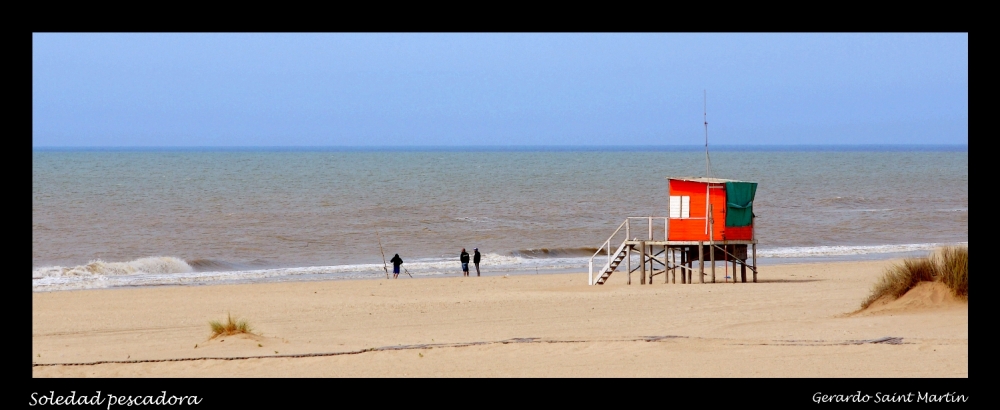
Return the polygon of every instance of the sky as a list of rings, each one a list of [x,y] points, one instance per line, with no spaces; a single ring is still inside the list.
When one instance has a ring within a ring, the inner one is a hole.
[[[521,146],[641,146],[704,145],[706,107],[709,145],[968,144],[968,33],[35,33],[32,37],[32,147],[322,147]]]

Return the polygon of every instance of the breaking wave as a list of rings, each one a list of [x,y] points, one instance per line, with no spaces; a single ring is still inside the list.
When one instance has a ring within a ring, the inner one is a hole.
[[[757,253],[758,257],[767,258],[804,258],[838,256],[906,253],[910,252],[931,251],[943,246],[962,245],[967,246],[969,242],[961,242],[957,243],[935,243],[913,244],[885,245],[861,246],[826,246],[804,247],[758,248]]]
[[[143,274],[167,274],[192,272],[193,268],[183,260],[173,257],[147,257],[128,262],[107,262],[100,260],[96,260],[84,265],[72,267],[45,267],[33,270],[32,279],[38,279],[52,277],[97,276],[117,276]]]
[[[237,265],[224,262],[205,260],[192,260],[197,269],[181,259],[173,257],[151,257],[130,262],[114,263],[96,261],[86,265],[71,268],[55,267],[38,268],[33,271],[32,291],[47,291],[170,285],[199,285],[287,280],[366,279],[377,279],[386,275],[386,268],[382,263],[372,264],[354,264],[261,269],[225,269]],[[553,257],[542,259],[487,253],[482,255],[480,269],[486,274],[543,270],[547,271],[571,269],[581,269],[586,266],[588,258],[575,257],[565,258]],[[415,277],[428,277],[462,274],[458,258],[411,258],[403,264],[404,271]]]
[[[545,248],[518,250],[511,253],[514,257],[533,258],[555,258],[578,257],[591,257],[599,248],[581,247],[579,248]]]
[[[189,261],[186,263],[196,270],[200,271],[215,270],[227,270],[236,269],[237,265],[230,263],[209,259],[196,259]]]
[[[161,256],[138,259],[128,262],[107,262],[98,260],[76,267],[45,267],[32,270],[32,288],[33,292],[146,286],[181,285],[201,285],[279,281],[350,279],[377,279],[386,277],[386,267],[382,263],[257,269],[231,263],[202,259],[186,262],[178,258]],[[517,251],[507,254],[483,253],[480,268],[484,275],[514,273],[551,272],[586,272],[590,258],[597,248],[544,248]],[[967,245],[968,241],[948,244],[939,243],[863,246],[833,246],[757,248],[757,256],[763,260],[786,258],[819,258],[885,254],[890,255],[909,252],[930,251],[948,245]],[[406,277],[407,272],[414,277],[436,277],[461,274],[460,265],[456,257],[443,258],[407,258],[401,276]],[[606,255],[600,254],[594,260],[596,269],[606,263]]]

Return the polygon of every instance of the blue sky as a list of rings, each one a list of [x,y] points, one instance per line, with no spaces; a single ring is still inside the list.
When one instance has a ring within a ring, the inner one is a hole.
[[[33,143],[34,147],[352,146],[657,145],[703,145],[703,93],[707,92],[709,144],[968,144],[968,33],[409,33],[157,33],[143,34],[37,33],[33,35]]]

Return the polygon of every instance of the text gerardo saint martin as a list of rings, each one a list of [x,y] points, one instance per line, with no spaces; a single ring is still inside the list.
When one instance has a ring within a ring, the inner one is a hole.
[[[872,394],[868,394],[858,391],[856,393],[850,394],[826,394],[822,392],[817,392],[813,394],[812,399],[815,403],[841,403],[845,402],[866,403],[889,403],[910,402],[925,403],[948,402],[967,402],[968,396],[951,392],[934,393],[930,392],[887,393],[879,392]]]

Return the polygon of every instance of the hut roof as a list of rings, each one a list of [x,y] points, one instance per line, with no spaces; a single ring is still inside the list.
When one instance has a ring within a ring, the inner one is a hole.
[[[716,178],[698,177],[665,177],[669,180],[677,180],[697,182],[706,183],[715,183],[738,182],[750,182],[748,181],[735,180],[727,179]]]

